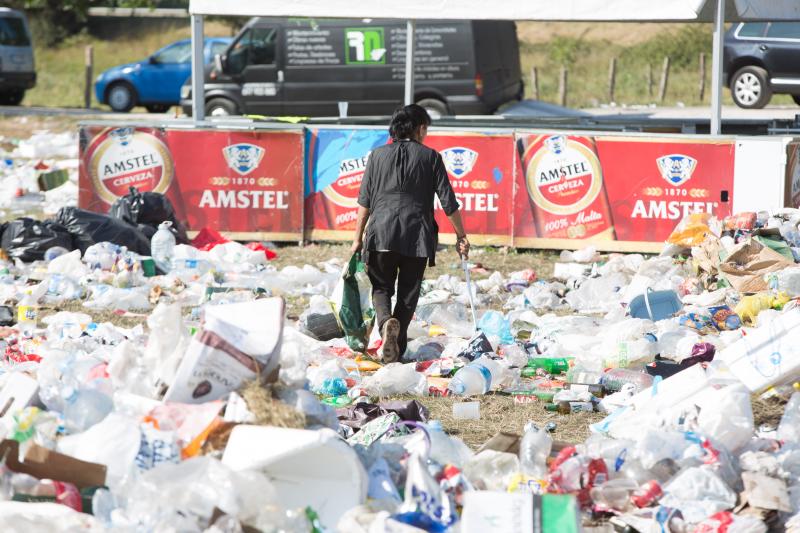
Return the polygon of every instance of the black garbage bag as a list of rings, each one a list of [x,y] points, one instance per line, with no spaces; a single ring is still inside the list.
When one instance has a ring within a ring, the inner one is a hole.
[[[189,242],[184,224],[176,219],[175,210],[170,200],[162,194],[153,192],[140,192],[134,187],[130,187],[129,193],[117,199],[109,211],[109,215],[133,225],[144,225],[151,226],[156,231],[160,223],[166,221],[172,222],[171,230],[176,238],[176,243],[185,244]]]
[[[92,212],[73,207],[61,208],[56,217],[56,221],[66,227],[73,239],[74,248],[80,249],[82,253],[91,245],[101,242],[109,242],[122,246],[133,252],[146,256],[150,256],[150,242],[147,238],[137,227],[130,225],[119,219],[106,215]]]
[[[45,252],[50,248],[59,246],[71,251],[73,247],[72,237],[66,227],[52,221],[40,221],[25,217],[11,221],[5,226],[0,243],[12,259],[19,259],[25,262],[30,262],[44,259]]]

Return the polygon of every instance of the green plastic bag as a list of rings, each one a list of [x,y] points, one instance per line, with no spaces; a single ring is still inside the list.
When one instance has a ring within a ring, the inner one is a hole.
[[[366,350],[368,335],[368,325],[374,312],[369,304],[369,285],[364,264],[361,260],[360,253],[355,253],[351,258],[343,271],[341,280],[333,292],[332,301],[334,312],[343,331],[348,345],[352,350],[362,352]]]

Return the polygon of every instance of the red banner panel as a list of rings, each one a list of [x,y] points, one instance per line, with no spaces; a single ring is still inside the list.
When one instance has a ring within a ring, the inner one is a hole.
[[[519,135],[517,141],[517,148],[521,163],[517,177],[517,189],[515,237],[554,239],[614,239],[612,218],[604,185],[604,176],[593,139],[589,137],[559,135]]]
[[[166,130],[147,128],[102,128],[89,127],[81,129],[81,153],[79,206],[99,212],[106,212],[117,197],[126,194],[129,187],[134,186],[141,191],[163,192],[172,202],[179,218],[186,222],[190,230],[199,230],[205,227],[234,234],[249,234],[277,240],[301,240],[303,233],[303,191],[302,170],[303,139],[301,131],[230,132],[211,130]]]
[[[306,152],[305,225],[312,238],[339,240],[351,240],[354,233],[358,210],[357,199],[370,151],[389,142],[389,135],[387,129],[382,127],[378,129],[358,128],[310,128],[306,134]]]
[[[514,244],[520,246],[573,248],[591,241],[606,249],[641,249],[635,245],[613,245],[608,241],[663,243],[683,216],[696,211],[710,212],[721,218],[730,214],[732,207],[735,146],[733,141],[691,141],[662,138],[592,137],[555,134],[517,134],[516,188],[514,226]]]
[[[617,240],[664,242],[680,220],[688,214],[695,212],[709,212],[721,219],[732,213],[735,141],[690,141],[661,138],[648,139],[617,137],[597,137],[596,141],[597,151],[602,165]]]
[[[475,244],[511,245],[513,193],[513,136],[509,134],[459,134],[436,132],[428,135],[423,143],[441,153],[450,181],[461,207],[461,213],[466,232]],[[436,199],[436,220],[442,236],[453,235],[453,228]],[[455,237],[444,237],[443,242],[453,241]]]

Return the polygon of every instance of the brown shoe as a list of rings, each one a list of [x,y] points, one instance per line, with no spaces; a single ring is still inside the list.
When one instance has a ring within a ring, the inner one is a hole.
[[[389,318],[384,324],[382,330],[382,358],[385,363],[390,363],[397,362],[402,355],[399,353],[398,338],[400,331],[400,324],[398,320],[394,318]]]

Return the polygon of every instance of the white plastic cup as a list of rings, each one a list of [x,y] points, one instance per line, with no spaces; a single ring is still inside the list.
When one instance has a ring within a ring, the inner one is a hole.
[[[340,101],[339,103],[338,101],[339,118],[347,118],[348,114],[348,102],[346,101]]]
[[[480,420],[480,402],[458,402],[453,404],[453,418],[461,420]]]

